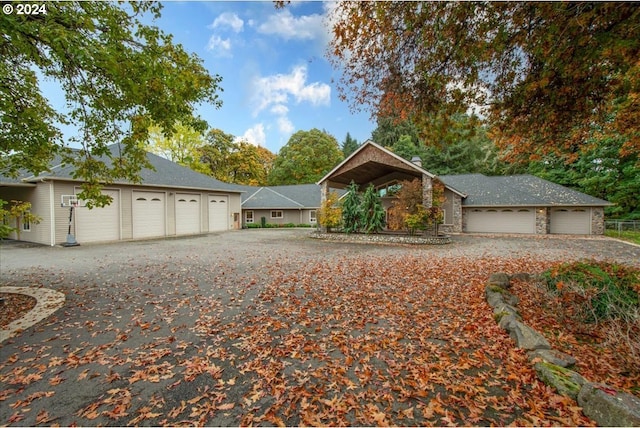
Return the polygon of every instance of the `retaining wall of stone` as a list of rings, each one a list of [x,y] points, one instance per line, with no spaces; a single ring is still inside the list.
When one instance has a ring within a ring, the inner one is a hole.
[[[493,308],[496,321],[514,340],[517,347],[527,351],[529,359],[533,364],[539,378],[547,384],[555,388],[558,393],[573,398],[582,408],[584,414],[592,419],[600,426],[640,426],[640,399],[634,395],[623,392],[604,384],[590,382],[572,369],[576,362],[576,358],[552,348],[544,336],[525,324],[517,309],[518,299],[509,292],[512,278],[528,280],[532,278],[527,273],[510,276],[504,273],[494,273],[490,277],[485,289],[485,295],[488,303]]]

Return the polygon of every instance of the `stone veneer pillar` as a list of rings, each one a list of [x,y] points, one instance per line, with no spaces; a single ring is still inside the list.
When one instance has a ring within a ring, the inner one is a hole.
[[[461,196],[457,194],[453,194],[452,207],[453,212],[452,213],[452,224],[453,222],[452,232],[456,232],[460,233],[463,229],[462,216],[462,200]]]
[[[602,207],[591,207],[591,233],[595,235],[603,235],[605,231],[604,208]]]
[[[536,234],[550,234],[550,208],[546,207],[536,207],[535,212]]]
[[[432,179],[428,175],[424,174],[422,176],[422,186],[423,204],[425,208],[431,208],[433,203],[433,198]]]
[[[321,186],[321,202],[320,209],[322,209],[323,208],[328,196],[328,181],[324,181]],[[319,228],[322,233],[326,233],[328,229],[324,226],[318,223]],[[316,215],[317,216],[318,212]]]

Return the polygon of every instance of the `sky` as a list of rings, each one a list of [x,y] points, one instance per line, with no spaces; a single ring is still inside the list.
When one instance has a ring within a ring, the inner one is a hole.
[[[222,76],[220,97],[224,103],[220,109],[207,105],[199,106],[198,112],[209,124],[210,128],[216,128],[277,153],[295,132],[315,128],[328,131],[341,144],[345,139],[347,132],[360,143],[368,139],[376,126],[370,119],[369,112],[351,114],[348,103],[339,99],[335,83],[340,77],[339,72],[333,69],[325,55],[330,35],[325,16],[331,2],[309,2],[293,3],[282,9],[275,9],[273,1],[164,1],[162,17],[153,23],[165,32],[173,35],[175,42],[183,45],[187,51],[199,55],[210,74]]]

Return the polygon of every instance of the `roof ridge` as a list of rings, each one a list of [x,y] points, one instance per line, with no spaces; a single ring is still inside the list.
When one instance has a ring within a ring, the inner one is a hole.
[[[267,187],[265,188],[276,194],[284,198],[301,207],[304,208],[304,205],[274,190],[269,187]]]

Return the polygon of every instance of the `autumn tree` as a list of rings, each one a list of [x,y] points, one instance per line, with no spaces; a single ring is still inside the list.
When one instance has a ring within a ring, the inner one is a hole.
[[[335,137],[323,131],[313,129],[309,131],[299,131],[292,135],[286,145],[281,148],[273,164],[268,180],[268,185],[302,184],[316,182],[340,162],[343,158],[343,154]]]
[[[339,196],[335,191],[331,191],[323,202],[318,212],[318,224],[327,229],[328,233],[333,228],[337,227],[341,224],[342,218],[342,209],[339,203]]]
[[[332,11],[333,35],[329,51],[330,60],[343,74],[338,87],[342,97],[349,100],[354,109],[368,108],[375,117],[391,117],[397,120],[413,119],[425,134],[429,129],[422,121],[437,111],[445,123],[455,114],[481,107],[492,127],[493,138],[512,162],[553,153],[567,156],[567,161],[575,160],[592,124],[600,124],[605,133],[614,131],[625,139],[619,154],[637,155],[640,151],[640,108],[637,101],[640,93],[640,9],[632,2],[342,2]],[[611,122],[607,117],[611,112],[616,116]]]
[[[206,130],[206,122],[194,116],[196,105],[207,104],[217,109],[221,104],[217,94],[221,78],[209,74],[199,57],[187,52],[168,35],[149,23],[160,17],[162,4],[147,2],[132,2],[125,4],[110,2],[65,1],[46,3],[46,14],[0,14],[0,20],[3,36],[0,40],[0,165],[0,175],[16,176],[21,169],[36,174],[46,171],[55,154],[60,155],[66,163],[75,166],[75,177],[84,180],[81,197],[86,200],[94,199],[100,204],[109,203],[108,197],[100,197],[101,184],[120,179],[140,182],[140,169],[147,165],[144,146],[148,139],[150,126],[155,123],[169,136],[175,131],[175,123],[180,122],[198,131]],[[40,78],[59,84],[65,95],[66,109],[54,109],[40,87]],[[78,131],[68,142],[63,140],[62,124]],[[113,154],[106,146],[121,142],[121,150]],[[73,151],[68,148],[68,143],[79,145],[83,150]],[[102,162],[101,156],[111,157],[111,161]]]
[[[418,178],[411,181],[406,180],[399,183],[400,185],[399,189],[395,195],[395,199],[391,202],[392,206],[389,210],[389,222],[388,227],[393,230],[401,230],[408,228],[411,232],[419,227],[415,224],[409,228],[406,222],[407,216],[419,214],[418,209],[423,205],[422,182]]]
[[[350,133],[347,133],[346,137],[342,144],[341,148],[344,158],[346,158],[352,154],[354,152],[360,147],[360,145],[357,140],[351,137]]]
[[[43,221],[41,217],[32,213],[31,212],[32,203],[19,200],[11,200],[9,206],[8,210],[1,210],[6,217],[8,217],[14,221],[15,227],[9,230],[5,228],[5,231],[15,231],[18,240],[20,240],[22,228],[24,224],[37,224]]]
[[[205,135],[205,143],[199,150],[200,162],[204,165],[206,173],[224,182],[251,185],[265,185],[270,170],[276,156],[265,148],[254,145],[244,140],[237,141],[234,136],[219,129],[212,129]]]

